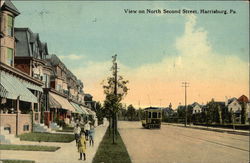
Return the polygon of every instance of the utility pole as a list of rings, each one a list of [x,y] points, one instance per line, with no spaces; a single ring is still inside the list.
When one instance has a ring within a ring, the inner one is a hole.
[[[117,55],[116,53],[113,57],[112,55],[113,61],[113,67],[114,83],[114,95],[117,96],[117,63],[116,61]],[[115,136],[117,124],[116,119],[116,114],[114,106],[113,107],[113,119],[112,117],[113,121],[113,145],[115,142]]]
[[[189,87],[189,83],[185,81],[186,82],[182,82],[182,87],[186,88],[185,89],[185,128],[187,125],[187,87]]]

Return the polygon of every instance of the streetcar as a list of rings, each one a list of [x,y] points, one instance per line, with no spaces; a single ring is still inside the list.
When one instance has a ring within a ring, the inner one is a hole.
[[[142,126],[145,128],[149,128],[147,129],[154,128],[159,128],[161,127],[162,115],[162,109],[157,107],[150,107],[143,109],[143,112],[141,118]]]

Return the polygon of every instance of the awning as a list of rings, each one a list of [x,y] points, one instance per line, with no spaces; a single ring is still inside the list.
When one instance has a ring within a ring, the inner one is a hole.
[[[32,92],[28,90],[24,84],[16,77],[5,72],[1,71],[0,72],[0,96],[5,98],[12,99],[17,99],[19,95],[20,96],[19,100],[23,101],[37,103],[38,101],[37,97],[36,96],[32,94]]]
[[[87,107],[87,112],[88,110],[89,114],[95,116],[97,114],[95,112],[88,108]]]
[[[61,108],[71,111],[71,112],[75,112],[75,110],[73,106],[71,105],[67,99],[56,94],[51,92],[48,93],[62,106]]]
[[[81,108],[79,105],[73,102],[69,102],[72,104],[76,111],[76,113],[82,114],[86,114]]]
[[[89,115],[89,112],[86,110],[89,109],[83,106],[80,106],[83,112],[85,112],[86,115]]]
[[[62,105],[54,99],[51,95],[50,93],[49,95],[49,107],[52,108],[62,108]]]
[[[22,82],[28,89],[35,90],[40,92],[44,92],[43,91],[42,87],[40,87],[29,82],[23,81]]]

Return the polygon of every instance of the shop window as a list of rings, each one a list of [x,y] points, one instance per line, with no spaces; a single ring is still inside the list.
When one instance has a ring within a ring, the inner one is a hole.
[[[13,65],[13,58],[14,56],[13,49],[9,48],[7,48],[7,64],[11,66]]]
[[[29,131],[29,125],[27,124],[26,123],[23,127],[23,131]]]

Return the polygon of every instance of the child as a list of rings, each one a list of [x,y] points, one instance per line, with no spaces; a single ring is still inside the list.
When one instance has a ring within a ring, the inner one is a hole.
[[[92,123],[90,126],[89,137],[90,141],[89,139],[89,145],[92,146],[90,145],[94,146],[94,126]]]
[[[86,141],[84,132],[81,132],[79,141],[78,142],[78,151],[80,154],[80,159],[78,160],[82,160],[82,154],[84,158],[85,161],[86,159],[86,154],[85,156],[86,148]]]

